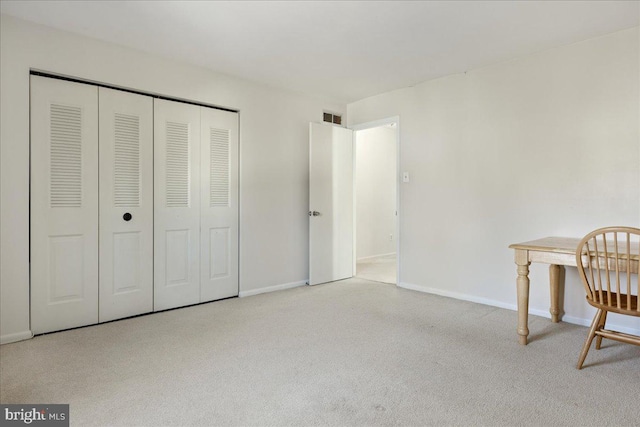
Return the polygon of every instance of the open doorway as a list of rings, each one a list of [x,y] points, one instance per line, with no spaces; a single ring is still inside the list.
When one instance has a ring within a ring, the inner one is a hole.
[[[355,171],[354,176],[355,240],[354,244],[355,258],[355,277],[380,282],[396,284],[398,275],[398,226],[397,222],[398,184],[398,123],[394,118],[356,128],[354,137]]]

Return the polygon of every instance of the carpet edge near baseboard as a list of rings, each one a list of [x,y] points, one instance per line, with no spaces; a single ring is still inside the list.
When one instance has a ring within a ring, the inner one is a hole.
[[[292,282],[282,284],[269,286],[251,290],[244,291],[240,291],[238,296],[242,298],[260,294],[273,292],[297,287],[307,285],[308,280],[304,280],[300,281]]]
[[[25,331],[19,332],[18,333],[8,334],[0,336],[0,345],[21,341],[33,338],[33,333],[29,330]]]
[[[462,293],[448,291],[440,289],[414,284],[403,282],[399,282],[398,287],[411,290],[451,298],[471,302],[505,309],[513,311],[517,311],[517,305],[490,299]],[[564,314],[561,320],[567,323],[588,327],[593,319],[568,316]],[[640,329],[637,329],[613,323],[606,323],[617,331],[638,335],[640,334]],[[529,307],[529,314],[550,319],[551,316],[548,310],[543,310]]]

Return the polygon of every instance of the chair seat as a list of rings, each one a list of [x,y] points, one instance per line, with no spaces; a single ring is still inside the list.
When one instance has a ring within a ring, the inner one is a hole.
[[[634,295],[631,295],[630,302],[630,306],[627,306],[627,294],[620,294],[620,308],[617,307],[617,294],[612,292],[611,295],[611,306],[609,303],[608,294],[603,291],[603,302],[595,301],[591,299],[587,296],[587,302],[591,305],[597,308],[616,313],[640,317],[640,313],[638,310],[638,296]]]

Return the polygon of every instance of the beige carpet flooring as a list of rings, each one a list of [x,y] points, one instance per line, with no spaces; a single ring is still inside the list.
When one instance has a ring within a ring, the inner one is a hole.
[[[396,254],[359,260],[356,264],[356,277],[367,280],[393,284],[396,284]]]
[[[367,425],[608,426],[639,425],[640,347],[607,341],[600,351],[591,350],[582,372],[574,368],[587,328],[535,317],[530,319],[531,341],[527,347],[517,345],[515,312],[396,288],[391,285],[352,279],[345,281],[223,301],[48,335],[0,347],[0,400],[4,403],[70,403],[71,426],[113,425],[128,426],[247,425]]]

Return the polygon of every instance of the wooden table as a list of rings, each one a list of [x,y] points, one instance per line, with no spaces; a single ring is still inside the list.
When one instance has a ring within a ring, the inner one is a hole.
[[[529,294],[529,265],[533,262],[549,264],[550,288],[550,310],[552,322],[558,323],[560,316],[559,297],[560,289],[564,286],[565,266],[577,267],[576,260],[576,250],[581,238],[551,237],[510,245],[509,248],[514,249],[518,275],[516,281],[517,289],[518,326],[519,344],[527,345],[527,338],[529,334],[528,324]]]

